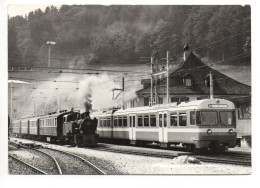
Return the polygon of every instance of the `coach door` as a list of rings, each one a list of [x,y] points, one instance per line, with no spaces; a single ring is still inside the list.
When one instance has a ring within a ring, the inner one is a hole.
[[[167,112],[160,112],[159,115],[159,142],[163,143],[167,143],[168,141],[168,117]]]
[[[129,114],[129,136],[130,138],[128,139],[132,140],[136,140],[136,115],[131,114],[130,116]]]

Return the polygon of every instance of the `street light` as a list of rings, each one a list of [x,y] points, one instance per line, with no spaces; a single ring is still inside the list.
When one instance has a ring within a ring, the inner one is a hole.
[[[49,46],[48,53],[48,70],[50,67],[50,47],[51,45],[55,45],[57,43],[52,41],[48,41],[45,43]]]

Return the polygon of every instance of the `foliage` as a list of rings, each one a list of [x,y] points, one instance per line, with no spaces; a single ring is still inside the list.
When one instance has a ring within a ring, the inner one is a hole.
[[[140,57],[150,56],[153,51],[159,51],[159,57],[165,57],[167,49],[172,57],[177,56],[181,56],[183,46],[188,43],[191,50],[195,50],[202,57],[207,57],[217,61],[224,58],[228,59],[238,55],[251,53],[251,10],[250,6],[150,6],[124,6],[116,5],[112,6],[90,5],[62,5],[59,9],[53,6],[48,7],[43,11],[39,9],[31,12],[25,17],[18,16],[9,18],[8,23],[8,34],[9,66],[45,66],[47,61],[48,48],[46,41],[56,41],[57,43],[52,49],[52,57],[69,60],[62,60],[63,67],[71,66],[71,59],[84,59],[87,63],[96,62],[100,62],[110,64],[140,62]],[[53,62],[53,66],[59,66],[62,62],[57,60]],[[246,62],[250,63],[250,56],[246,56],[247,60]]]

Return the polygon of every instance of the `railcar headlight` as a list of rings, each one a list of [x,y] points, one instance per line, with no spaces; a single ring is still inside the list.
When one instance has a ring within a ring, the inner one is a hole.
[[[212,130],[210,129],[209,129],[205,132],[209,135],[213,134],[212,133]]]
[[[229,129],[228,133],[231,134],[235,133],[234,132],[233,129]]]

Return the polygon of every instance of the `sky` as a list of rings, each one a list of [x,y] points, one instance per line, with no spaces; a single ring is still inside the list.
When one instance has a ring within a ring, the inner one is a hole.
[[[36,10],[40,8],[43,12],[44,11],[46,7],[51,6],[50,4],[40,5],[42,4],[32,4],[28,5],[24,4],[14,4],[16,5],[10,4],[12,5],[8,5],[8,14],[11,18],[12,17],[19,15],[24,17],[27,13],[27,16],[29,12]],[[58,6],[58,7],[61,5],[55,5],[53,6]]]

